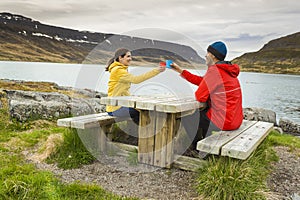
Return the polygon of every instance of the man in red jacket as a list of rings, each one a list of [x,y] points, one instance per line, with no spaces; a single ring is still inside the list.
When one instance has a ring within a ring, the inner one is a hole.
[[[199,86],[195,93],[195,98],[200,102],[204,103],[206,102],[208,106],[203,110],[198,110],[192,115],[182,118],[182,122],[185,128],[187,133],[192,141],[195,149],[197,141],[198,141],[206,136],[210,135],[212,131],[223,130],[233,130],[239,128],[243,120],[242,99],[242,95],[239,81],[237,77],[240,71],[239,66],[224,60],[227,53],[226,45],[222,42],[218,41],[208,46],[206,57],[206,64],[208,67],[206,74],[202,77],[191,73],[186,70],[182,70],[176,63],[171,64],[172,68],[176,71],[180,73],[180,75],[188,81]],[[202,128],[202,135],[197,131]]]

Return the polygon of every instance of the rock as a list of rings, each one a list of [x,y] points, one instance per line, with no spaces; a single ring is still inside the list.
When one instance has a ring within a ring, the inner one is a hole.
[[[300,195],[299,195],[295,193],[291,196],[291,200],[300,200]]]
[[[74,89],[76,93],[81,94],[87,97],[92,98],[100,98],[107,95],[104,94],[96,91],[93,91],[89,89]]]
[[[80,98],[75,98],[69,103],[71,111],[70,109],[70,111],[71,115],[75,116],[84,115],[88,114],[95,113],[105,112],[105,106],[104,106],[100,104],[100,100],[97,98],[84,99]]]
[[[8,100],[9,110],[11,116],[19,121],[25,121],[31,119],[48,119],[48,120],[70,116],[70,115],[74,116],[95,113],[103,112],[106,106],[100,105],[99,98],[72,98],[64,94],[59,93],[55,92],[38,92],[26,91],[10,90],[6,90]]]
[[[300,136],[300,125],[286,118],[281,118],[279,121],[279,127],[285,132],[296,136]]]
[[[94,91],[90,89],[82,89],[69,87],[63,86],[57,86],[59,85],[55,86],[56,89],[61,90],[69,91],[73,91],[78,94],[80,94],[87,97],[92,98],[100,98],[108,95],[105,94],[97,91]]]
[[[243,108],[244,118],[244,119],[248,120],[263,121],[273,123],[275,126],[276,124],[276,113],[274,111],[262,108],[258,108],[252,107],[254,108]]]
[[[3,107],[2,97],[3,98],[7,97],[6,96],[6,93],[2,90],[0,90],[0,109],[4,108]]]
[[[283,134],[283,130],[279,127],[275,126],[274,128],[273,126],[273,130],[277,131],[278,133]]]

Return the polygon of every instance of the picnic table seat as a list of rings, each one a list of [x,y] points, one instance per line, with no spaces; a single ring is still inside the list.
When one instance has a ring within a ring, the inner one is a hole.
[[[108,115],[107,113],[99,113],[95,114],[92,114],[80,116],[66,118],[58,119],[57,121],[57,125],[62,127],[66,127],[80,129],[86,130],[89,129],[96,129],[99,135],[98,140],[98,141],[101,151],[106,151],[107,141],[107,135],[109,132],[110,128],[113,123],[130,120],[129,119],[131,118],[122,118]]]
[[[274,125],[275,124],[261,121],[252,121],[244,120],[242,124],[239,129],[231,131],[222,131],[216,132],[204,139],[199,141],[197,144],[197,150],[211,154],[225,156],[243,160],[247,159],[251,154],[259,145],[273,128]]]
[[[113,123],[122,121],[129,120],[129,118],[121,118],[110,116],[106,113],[100,113],[98,114],[94,114],[58,119],[57,125],[61,127],[73,128],[85,130],[92,129],[96,129],[99,135],[97,143],[98,143],[101,151],[103,152],[107,152],[107,145],[112,143],[107,136],[109,133],[109,128]],[[178,155],[174,155],[174,161],[173,166],[184,170],[195,171],[200,167],[205,164],[206,161],[194,158]],[[135,146],[121,143],[113,142],[113,145],[118,147],[121,151],[117,154],[123,156],[128,156],[128,153],[123,152],[134,152],[138,150],[138,146]]]

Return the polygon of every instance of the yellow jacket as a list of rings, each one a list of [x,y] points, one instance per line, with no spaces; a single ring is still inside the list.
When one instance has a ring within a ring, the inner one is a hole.
[[[108,84],[108,96],[129,96],[130,94],[129,90],[131,85],[131,83],[138,84],[159,74],[161,72],[157,69],[154,69],[150,71],[140,75],[136,76],[129,73],[128,72],[128,66],[123,65],[119,62],[115,61],[109,67],[110,76]],[[120,108],[120,106],[109,106],[109,104],[106,108],[107,113],[108,112],[112,112]]]

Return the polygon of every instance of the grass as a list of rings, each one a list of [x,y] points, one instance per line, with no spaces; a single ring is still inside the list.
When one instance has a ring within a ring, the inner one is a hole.
[[[300,149],[300,139],[291,135],[283,134],[283,135],[279,133],[275,132],[271,132],[273,133],[268,136],[268,140],[270,143],[270,145],[275,146],[284,146],[289,147],[291,151],[295,150],[296,148]]]
[[[49,163],[57,163],[57,164],[59,168],[67,169],[78,168],[82,166],[82,165],[89,164],[96,160],[96,158],[86,149],[77,133],[75,129],[65,129],[64,136],[63,134],[64,141],[62,145],[58,147],[57,151],[52,155],[50,157],[48,160]]]
[[[138,150],[134,150],[136,151],[129,152],[129,157],[128,155],[127,160],[129,164],[134,166],[138,164]]]
[[[214,200],[229,199],[243,199],[248,200],[265,199],[264,193],[269,190],[266,185],[266,180],[271,170],[272,170],[271,163],[278,160],[278,158],[272,147],[275,145],[287,146],[292,150],[296,148],[300,148],[300,139],[289,135],[282,134],[272,131],[270,134],[252,155],[246,161],[225,157],[221,157],[213,156],[209,158],[206,166],[199,170],[198,174],[197,185],[196,187],[199,194],[205,198]]]
[[[32,91],[41,92],[56,92],[64,94],[72,97],[81,98],[85,98],[86,96],[82,94],[76,92],[76,90],[67,90],[59,89],[58,85],[56,83],[48,82],[44,82],[20,81],[10,81],[0,80],[0,88],[4,90],[4,89],[13,90]],[[1,90],[0,93],[0,97],[3,96],[5,96],[5,93],[1,93]]]
[[[26,162],[22,153],[26,150],[34,148],[42,141],[46,141],[49,136],[56,134],[62,134],[64,141],[49,158],[48,162],[55,162],[60,167],[65,169],[76,168],[94,161],[95,159],[82,143],[80,138],[75,130],[71,130],[64,128],[58,128],[54,122],[44,121],[41,120],[22,123],[10,120],[7,109],[0,109],[0,199],[108,199],[131,199],[124,197],[119,197],[104,190],[100,187],[94,184],[83,184],[79,182],[75,182],[71,184],[64,184],[51,173],[46,171],[37,170],[33,164]],[[300,148],[300,139],[289,135],[282,134],[272,131],[269,135],[254,153],[245,161],[224,157],[219,157],[213,156],[208,159],[207,165],[199,169],[196,188],[200,196],[209,199],[265,199],[264,194],[269,191],[266,185],[266,180],[271,170],[271,163],[278,159],[272,147],[278,145],[289,147],[291,152]],[[137,162],[137,152],[131,152],[128,158],[128,162],[134,166]]]
[[[39,171],[35,169],[34,165],[26,163],[20,156],[4,154],[1,151],[0,174],[0,180],[1,184],[0,191],[0,199],[40,199],[55,200],[92,199],[90,200],[99,199],[111,199],[115,200],[120,199],[128,199],[130,198],[120,197],[115,195],[111,193],[107,192],[98,186],[93,184],[81,184],[80,182],[76,182],[71,184],[64,184],[61,182],[49,172],[43,171]]]
[[[34,165],[27,162],[22,153],[26,150],[30,150],[39,144],[39,142],[44,141],[52,134],[63,134],[69,142],[65,143],[58,149],[57,154],[62,161],[65,155],[65,162],[71,162],[68,159],[70,153],[78,163],[70,163],[66,166],[78,166],[78,164],[85,164],[82,160],[91,160],[91,156],[86,154],[87,150],[80,147],[78,135],[64,128],[57,128],[54,123],[44,121],[28,122],[24,124],[20,124],[16,122],[10,122],[7,109],[0,109],[0,199],[6,199],[11,200],[20,199],[29,200],[33,199],[46,200],[76,200],[89,199],[94,200],[110,199],[114,200],[129,199],[136,199],[118,196],[106,191],[97,185],[93,184],[85,184],[78,182],[67,184],[63,183],[50,172],[36,169]],[[67,155],[63,150],[64,150],[69,151]],[[72,148],[71,146],[75,144]]]

